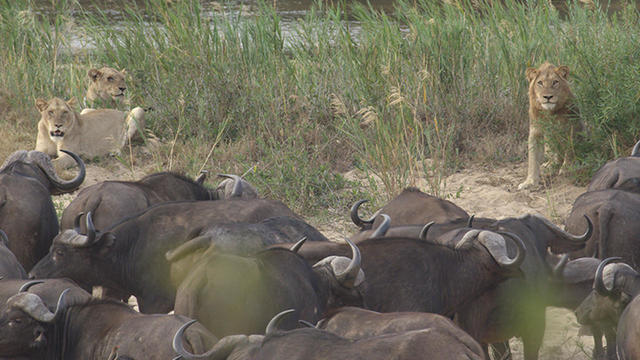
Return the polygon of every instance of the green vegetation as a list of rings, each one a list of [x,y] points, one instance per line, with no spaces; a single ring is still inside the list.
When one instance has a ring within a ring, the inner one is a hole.
[[[351,8],[318,6],[293,25],[293,33],[282,33],[279,16],[267,5],[258,8],[254,16],[241,16],[238,11],[217,12],[205,18],[199,1],[151,1],[139,7],[128,6],[116,23],[110,12],[81,8],[73,1],[58,1],[49,16],[35,11],[27,1],[0,0],[0,88],[12,108],[12,115],[4,114],[3,131],[21,134],[22,146],[32,146],[38,115],[32,103],[36,97],[83,97],[87,69],[104,65],[128,69],[132,103],[154,109],[149,115],[149,130],[164,143],[152,156],[158,167],[196,174],[201,168],[243,174],[267,196],[282,199],[297,210],[315,214],[331,206],[342,214],[353,200],[366,196],[382,202],[419,177],[427,177],[432,192],[443,196],[442,177],[449,170],[474,162],[492,163],[522,160],[526,156],[527,116],[527,84],[524,74],[526,66],[536,66],[546,60],[569,66],[576,101],[587,130],[581,140],[573,144],[578,155],[572,177],[583,182],[605,160],[626,154],[640,134],[640,122],[637,117],[640,92],[640,16],[633,6],[624,7],[614,15],[571,3],[562,15],[545,1],[505,1],[505,5],[460,2],[453,5],[439,4],[430,0],[398,1],[394,14],[386,14],[358,4]],[[340,174],[355,167],[363,171],[376,194],[363,194]],[[354,36],[346,19],[358,21],[361,31]],[[15,150],[15,144],[0,143],[6,153]],[[129,162],[129,154],[120,161]]]

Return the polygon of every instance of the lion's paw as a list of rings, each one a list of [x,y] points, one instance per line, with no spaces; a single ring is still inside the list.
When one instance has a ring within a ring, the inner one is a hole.
[[[518,190],[522,190],[529,189],[536,187],[538,185],[538,181],[533,181],[535,180],[531,179],[528,178],[522,183],[518,185]]]

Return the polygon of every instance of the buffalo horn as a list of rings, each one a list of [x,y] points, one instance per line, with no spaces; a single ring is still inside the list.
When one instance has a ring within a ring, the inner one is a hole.
[[[576,243],[584,244],[591,236],[593,232],[593,224],[590,218],[586,215],[584,215],[585,220],[586,218],[588,228],[584,234],[579,236],[573,235],[563,230],[556,225],[552,223],[544,217],[535,215],[555,233],[559,235],[566,240]]]
[[[289,309],[281,312],[275,315],[269,322],[265,330],[265,335],[270,335],[278,331],[278,327],[279,325],[285,317],[287,315],[296,311],[293,309]]]
[[[208,173],[208,171],[206,170],[202,170],[198,176],[195,180],[197,184],[202,185],[203,185],[204,182]]]
[[[552,272],[554,277],[559,278],[563,278],[563,275],[564,269],[569,260],[569,256],[568,254],[564,254],[559,261],[554,267]]]
[[[361,265],[361,255],[359,249],[349,239],[345,238],[345,241],[348,243],[352,250],[352,259],[347,268],[342,272],[338,274],[335,274],[336,278],[341,285],[348,287],[353,287],[359,273]]]
[[[605,286],[603,278],[603,274],[605,266],[614,261],[623,260],[619,257],[611,257],[606,259],[605,259],[599,264],[595,274],[594,284],[593,285],[593,289],[599,294],[603,296],[608,296],[613,295],[613,291],[609,289]]]
[[[515,234],[510,232],[497,232],[501,235],[508,237],[513,241],[516,246],[517,250],[515,258],[511,260],[505,261],[501,261],[499,262],[501,266],[506,268],[513,269],[518,269],[520,265],[521,265],[525,258],[526,251],[526,247],[522,239]]]
[[[208,352],[201,354],[192,354],[185,349],[183,342],[184,333],[189,326],[196,322],[196,320],[190,320],[179,328],[174,336],[172,344],[173,349],[179,356],[173,359],[180,359],[180,358],[188,360],[197,359],[220,360],[226,359],[238,343],[245,341],[247,341],[247,336],[243,335],[238,335],[226,336],[216,343]]]
[[[2,230],[0,230],[0,243],[4,243],[6,247],[7,246],[9,245],[9,240],[7,234]]]
[[[391,219],[387,214],[380,214],[380,215],[383,219],[382,223],[377,227],[370,237],[371,238],[376,238],[384,236],[390,227]]]
[[[65,307],[65,297],[70,289],[65,289],[59,296],[55,313],[51,313],[42,301],[42,300],[38,295],[26,292],[19,293],[11,297],[7,303],[11,302],[11,306],[17,307],[39,322],[48,323],[52,323],[61,315]]]
[[[290,251],[297,253],[299,250],[303,245],[306,242],[307,238],[308,237],[304,236],[297,242],[294,245],[290,247]]]
[[[202,248],[207,248],[211,246],[212,242],[210,236],[205,235],[196,237],[182,244],[174,249],[170,250],[165,253],[165,257],[167,261],[172,262],[176,261],[188,254]]]
[[[305,320],[300,319],[299,318],[298,323],[308,328],[316,328],[316,325],[315,325],[310,322]]]
[[[29,290],[29,288],[35,285],[39,284],[44,283],[44,280],[32,280],[25,283],[19,288],[18,293],[25,292]]]
[[[242,193],[242,179],[240,176],[232,174],[218,174],[219,177],[228,178],[233,180],[234,184],[232,192],[228,198],[232,198],[241,197]]]
[[[87,241],[87,245],[91,245],[95,242],[96,238],[96,230],[93,223],[92,218],[91,212],[88,212],[86,218]]]
[[[80,225],[81,218],[84,214],[84,212],[79,212],[81,213],[78,213],[74,220],[74,230],[78,233],[80,233],[81,232]]]
[[[356,225],[360,228],[363,229],[369,225],[373,224],[374,220],[375,220],[375,216],[367,220],[363,220],[363,219],[359,217],[358,210],[359,212],[359,207],[364,203],[368,202],[368,200],[364,199],[357,201],[352,207],[350,211],[350,215],[351,219],[355,225]]]
[[[474,215],[471,215],[468,220],[467,225],[468,228],[472,228],[473,224],[473,221],[475,217],[475,213]]]
[[[436,222],[432,221],[428,223],[422,228],[422,229],[419,235],[419,237],[422,241],[426,241],[427,239],[427,235],[430,228]]]
[[[78,175],[74,179],[67,181],[60,179],[58,175],[53,172],[53,166],[47,166],[45,168],[40,164],[37,165],[46,173],[49,180],[56,189],[62,192],[66,192],[71,191],[79,187],[85,179],[86,173],[85,165],[79,156],[72,152],[65,150],[59,150],[65,153],[72,157],[77,164],[79,168]]]
[[[634,146],[632,150],[631,155],[633,157],[640,157],[640,141],[638,141]]]
[[[457,250],[461,248],[466,244],[471,241],[472,241],[477,238],[477,237],[480,232],[480,230],[475,229],[473,230],[467,231],[460,241],[456,242],[455,249]]]

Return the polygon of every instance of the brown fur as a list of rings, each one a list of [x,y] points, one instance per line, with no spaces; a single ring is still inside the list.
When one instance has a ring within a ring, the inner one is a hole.
[[[529,126],[528,149],[528,171],[526,180],[518,186],[519,190],[537,186],[540,181],[540,165],[545,155],[542,122],[545,118],[550,117],[563,128],[571,134],[575,133],[575,127],[572,123],[571,118],[575,113],[571,105],[573,97],[568,82],[569,68],[565,66],[557,66],[546,62],[538,68],[527,68],[525,73],[529,83]],[[564,154],[555,154],[557,164],[560,155],[564,156],[561,171],[568,165],[569,157],[569,152],[565,150]],[[549,162],[544,165],[549,165],[553,162]]]

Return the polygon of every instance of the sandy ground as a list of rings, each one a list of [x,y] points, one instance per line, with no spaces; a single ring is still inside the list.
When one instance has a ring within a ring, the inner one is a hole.
[[[446,178],[443,192],[447,198],[469,212],[478,216],[498,218],[522,215],[528,213],[539,213],[554,221],[557,225],[562,225],[564,219],[569,212],[574,199],[586,189],[574,186],[561,179],[553,181],[533,191],[518,191],[517,186],[525,177],[525,164],[510,164],[502,167],[474,167],[457,172]],[[569,359],[591,359],[592,338],[578,335],[578,325],[572,312],[566,309],[547,308],[547,327],[540,359],[544,360]],[[86,181],[81,188],[106,180],[133,180],[155,171],[151,167],[138,166],[133,169],[112,157],[98,164],[88,164]],[[356,230],[352,223],[347,221],[346,217],[330,224],[314,224],[331,239],[340,238]],[[64,208],[77,193],[56,197],[55,201],[59,210]],[[523,359],[521,342],[517,339],[511,339],[511,346],[514,351],[514,359]],[[425,180],[416,183],[423,191],[429,188]]]

